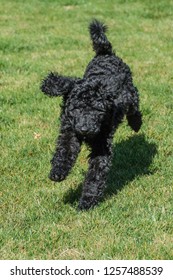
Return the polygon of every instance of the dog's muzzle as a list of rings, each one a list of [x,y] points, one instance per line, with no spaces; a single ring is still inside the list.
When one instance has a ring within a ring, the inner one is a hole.
[[[99,133],[99,129],[96,129],[95,127],[95,129],[91,127],[87,127],[86,125],[81,126],[77,125],[76,124],[75,129],[76,133],[81,136],[85,138],[92,138]]]

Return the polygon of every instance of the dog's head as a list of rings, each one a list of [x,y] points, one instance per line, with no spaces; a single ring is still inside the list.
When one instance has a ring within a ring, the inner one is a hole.
[[[94,75],[90,78],[79,79],[75,79],[62,76],[51,73],[43,81],[41,85],[41,90],[47,95],[52,96],[63,96],[64,102],[64,106],[63,113],[65,118],[68,122],[68,126],[72,127],[75,132],[80,136],[84,138],[90,138],[94,137],[99,134],[102,130],[102,128],[110,127],[112,123],[115,111],[122,106],[119,102],[119,96],[121,96],[122,88],[125,77],[124,73],[117,76],[110,77],[105,75],[101,76]]]
[[[84,138],[93,138],[101,132],[102,128],[111,124],[114,106],[114,101],[115,95],[118,89],[116,82],[116,90],[115,89],[115,80],[113,85],[113,83],[109,77],[109,83],[111,83],[111,86],[108,86],[108,81],[102,81],[92,80],[90,81],[86,80],[82,80],[76,84],[72,90],[68,95],[67,100],[66,98],[65,108],[64,112],[70,122],[72,126],[74,131],[80,136]],[[113,89],[115,90],[113,95]]]
[[[72,126],[73,126],[74,131],[79,135],[85,137],[93,137],[100,132],[102,123],[103,123],[105,118],[106,112],[108,110],[106,102],[106,100],[100,97],[100,99],[97,92],[88,89],[88,91],[84,92],[83,89],[77,89],[75,88],[71,94],[70,99],[69,97],[67,101],[65,113],[67,114]]]

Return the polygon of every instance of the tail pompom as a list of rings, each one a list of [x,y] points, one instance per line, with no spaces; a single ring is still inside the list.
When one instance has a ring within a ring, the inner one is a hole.
[[[91,36],[92,37],[97,36],[99,37],[102,33],[106,33],[108,29],[108,27],[103,23],[95,19],[90,23],[89,28],[89,29]]]
[[[89,30],[91,38],[93,44],[93,48],[97,55],[112,54],[112,46],[110,42],[108,40],[105,34],[107,30],[108,29],[106,25],[105,25],[101,22],[95,19],[90,23],[89,28]]]

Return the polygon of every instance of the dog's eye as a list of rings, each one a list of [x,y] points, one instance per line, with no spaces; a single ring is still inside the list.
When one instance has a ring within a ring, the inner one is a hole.
[[[96,102],[92,104],[92,108],[97,110],[100,111],[104,112],[105,111],[105,107],[103,103],[101,103],[97,102],[96,104]]]

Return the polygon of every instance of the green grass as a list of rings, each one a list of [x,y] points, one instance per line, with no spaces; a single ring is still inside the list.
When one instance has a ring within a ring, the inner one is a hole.
[[[168,0],[151,1],[147,0],[116,1],[54,0],[32,0],[28,1],[16,0],[0,0],[1,33],[0,44],[0,63],[1,73],[0,77],[1,123],[1,167],[0,200],[1,204],[0,251],[1,259],[173,259],[173,184],[172,180],[173,160],[172,148],[173,140],[173,98],[173,50],[172,46],[173,2]],[[50,71],[58,71],[66,75],[82,76],[85,68],[93,55],[87,28],[89,21],[93,18],[97,18],[105,22],[109,27],[108,35],[118,55],[129,64],[134,74],[134,80],[140,92],[141,106],[143,114],[143,125],[140,133],[134,134],[124,122],[114,136],[114,158],[107,185],[108,185],[104,200],[94,209],[88,212],[77,212],[76,208],[87,166],[88,149],[84,146],[74,168],[66,181],[55,185],[47,178],[50,168],[49,164],[54,148],[59,127],[60,99],[49,99],[39,91],[40,80]]]

